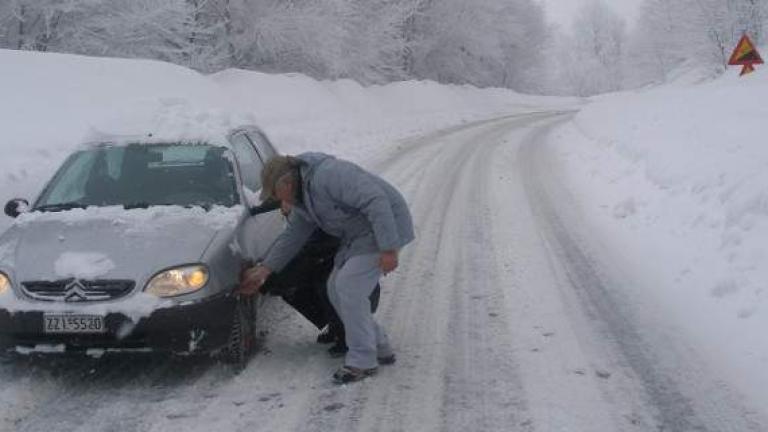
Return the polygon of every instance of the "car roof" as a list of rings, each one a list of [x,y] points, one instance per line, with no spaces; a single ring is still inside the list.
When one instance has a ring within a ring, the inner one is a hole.
[[[208,129],[203,132],[194,130],[181,130],[170,133],[166,131],[140,133],[136,134],[113,134],[105,133],[91,134],[88,140],[84,141],[80,147],[86,149],[108,146],[147,145],[165,145],[172,144],[201,145],[210,145],[231,148],[229,138],[234,134],[242,132],[251,133],[256,133],[266,136],[262,129],[255,125],[245,124],[235,127],[223,128],[217,131]]]

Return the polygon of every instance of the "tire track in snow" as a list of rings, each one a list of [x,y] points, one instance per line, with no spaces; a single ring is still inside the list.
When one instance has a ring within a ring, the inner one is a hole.
[[[515,119],[506,118],[455,129],[446,134],[439,133],[412,144],[411,149],[384,165],[383,174],[398,186],[412,205],[418,236],[416,244],[407,249],[402,259],[403,267],[397,276],[384,282],[385,290],[379,318],[388,328],[399,355],[399,363],[393,368],[381,368],[378,378],[327,392],[309,409],[310,418],[297,424],[296,430],[328,431],[333,430],[507,430],[523,417],[524,407],[514,365],[514,355],[510,352],[503,308],[493,304],[499,288],[490,275],[484,275],[481,270],[489,267],[475,262],[493,255],[482,235],[484,211],[477,211],[485,197],[480,193],[488,179],[483,174],[495,147],[510,130],[528,124],[538,116],[534,115]],[[323,406],[338,406],[338,410],[325,412]],[[474,242],[478,247],[465,248]]]
[[[493,181],[488,167],[497,147],[503,144],[509,129],[505,126],[492,131],[482,139],[483,146],[476,150],[465,169],[466,179],[455,194],[449,213],[456,218],[442,234],[454,239],[455,244],[449,246],[454,252],[455,273],[453,279],[449,332],[457,340],[447,349],[448,367],[446,371],[441,430],[451,431],[480,430],[529,430],[526,414],[527,405],[510,339],[508,311],[499,305],[503,287],[493,265],[496,253],[490,227],[490,205],[487,184]]]
[[[439,303],[442,298],[435,289],[429,274],[418,274],[418,289],[404,284],[400,278],[384,281],[384,293],[377,318],[387,327],[399,354],[398,373],[403,369],[412,370],[415,362],[429,364],[429,373],[420,378],[421,386],[440,377],[432,369],[439,369],[440,355],[426,356],[422,362],[419,353],[408,354],[420,345],[428,347],[442,342],[433,340],[442,333],[446,324],[433,322],[443,318],[445,314],[423,315],[424,305]],[[351,430],[361,428],[360,422],[365,403],[370,393],[368,387],[379,386],[388,372],[388,368],[382,368],[379,377],[354,385],[330,390],[315,401],[309,401],[314,405],[309,408],[310,419],[298,424],[296,430],[305,430],[306,425],[310,425],[310,431]],[[406,159],[401,160],[414,169],[408,169],[397,183],[411,202],[414,215],[425,214],[429,220],[433,214],[437,217],[444,213],[444,202],[453,186],[452,181],[445,182],[422,199],[411,199],[410,191],[420,192],[427,174],[442,167],[457,168],[462,161],[447,152],[433,157],[434,147],[417,145],[415,151],[427,157],[418,157],[421,163]],[[436,262],[437,248],[421,248],[415,253],[410,247],[401,259],[402,263],[410,263],[416,268],[428,268]],[[441,225],[421,224],[422,218],[414,217],[418,237],[438,238]],[[396,419],[392,419],[388,426],[392,430],[407,430],[409,425],[418,429],[418,423],[414,420],[403,420],[411,410]],[[400,401],[409,399],[409,395],[416,387],[405,379],[400,386]],[[416,330],[416,334],[408,347],[402,334]],[[338,411],[325,412],[324,407],[339,406],[344,408]],[[426,392],[440,394],[438,383],[429,385],[438,392]],[[396,403],[387,396],[384,405]],[[420,410],[423,413],[435,412],[433,408]],[[373,428],[382,426],[380,422],[374,421]],[[395,289],[390,289],[389,281],[393,283]],[[438,405],[433,400],[431,405]]]
[[[381,379],[372,379],[352,386],[334,387],[324,391],[316,398],[310,398],[305,409],[310,414],[309,418],[296,424],[295,431],[316,431],[349,430],[360,428],[359,424],[370,392],[365,389]],[[401,323],[412,322],[413,317],[420,315],[419,301],[429,303],[429,297],[433,297],[428,276],[419,279],[419,284],[423,289],[415,294],[421,298],[401,303],[401,290],[397,287],[390,291],[389,279],[384,281],[384,290],[377,318],[386,326],[393,339],[397,339],[397,325]],[[411,160],[402,160],[412,168],[401,172],[397,184],[406,195],[411,191],[418,191],[431,170],[437,169],[447,162],[441,157],[415,163]],[[436,204],[433,197],[426,197],[411,209],[416,213],[424,212],[430,214],[441,211],[442,207]],[[404,262],[421,261],[423,267],[435,262],[435,254],[432,250],[425,256],[414,257],[409,249],[400,260]],[[400,368],[407,360],[402,351],[408,349],[395,340],[395,344],[399,349],[400,359],[396,368]],[[416,144],[415,151],[431,156],[433,149],[428,145],[424,146]],[[434,227],[424,227],[416,220],[417,235],[422,236],[426,230],[440,231]],[[451,184],[444,184],[440,190],[450,190]],[[394,311],[400,317],[409,317],[405,319],[394,320]],[[413,389],[409,384],[403,384],[402,390]],[[380,375],[387,373],[387,368],[382,368]],[[445,194],[435,193],[435,197],[441,197]],[[330,409],[330,407],[339,407],[339,409]],[[448,159],[448,163],[455,163]],[[396,426],[389,426],[396,430]]]

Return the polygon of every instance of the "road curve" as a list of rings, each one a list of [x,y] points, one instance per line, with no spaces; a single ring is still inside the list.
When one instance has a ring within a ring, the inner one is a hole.
[[[661,338],[634,299],[626,297],[581,233],[566,190],[557,184],[556,165],[547,155],[546,134],[559,123],[570,119],[570,113],[545,112],[516,115],[462,125],[400,143],[401,151],[375,169],[401,189],[411,205],[419,239],[404,251],[398,272],[384,279],[378,319],[387,327],[399,357],[396,366],[382,367],[377,376],[358,384],[339,387],[330,384],[330,374],[337,365],[313,340],[314,330],[284,306],[271,308],[264,317],[264,348],[238,376],[213,361],[119,358],[95,360],[15,361],[0,364],[0,430],[135,431],[353,431],[736,431],[767,430],[761,420],[740,406],[734,396],[688,353],[685,342]]]

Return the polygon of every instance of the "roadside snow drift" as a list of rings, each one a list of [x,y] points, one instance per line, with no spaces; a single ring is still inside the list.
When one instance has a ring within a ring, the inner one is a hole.
[[[55,169],[74,147],[103,135],[149,133],[160,127],[170,136],[176,130],[181,137],[190,130],[200,130],[212,125],[218,130],[245,123],[256,123],[266,130],[283,152],[292,153],[311,149],[333,152],[364,163],[395,150],[397,140],[410,135],[461,122],[507,113],[524,111],[547,102],[546,98],[530,97],[499,89],[481,90],[471,87],[445,86],[430,82],[407,82],[367,88],[349,80],[320,82],[301,75],[271,75],[231,69],[208,77],[185,68],[155,61],[93,58],[80,56],[0,50],[0,61],[5,79],[0,82],[0,93],[3,97],[0,114],[0,204],[14,197],[34,198]],[[6,229],[11,220],[3,216],[0,220],[0,231]]]
[[[739,79],[736,70],[716,81],[702,85],[672,85],[645,92],[619,94],[598,98],[553,137],[568,180],[596,237],[604,244],[609,254],[618,254],[642,283],[637,288],[656,299],[661,306],[708,349],[718,362],[761,400],[768,400],[768,339],[764,338],[768,322],[768,145],[766,141],[768,112],[768,73],[764,71]]]

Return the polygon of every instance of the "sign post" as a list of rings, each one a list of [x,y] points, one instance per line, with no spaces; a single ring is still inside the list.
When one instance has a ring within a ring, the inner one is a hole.
[[[747,34],[744,34],[731,57],[728,64],[732,66],[743,66],[740,76],[744,76],[755,71],[755,65],[764,63],[759,53],[750,39]]]

